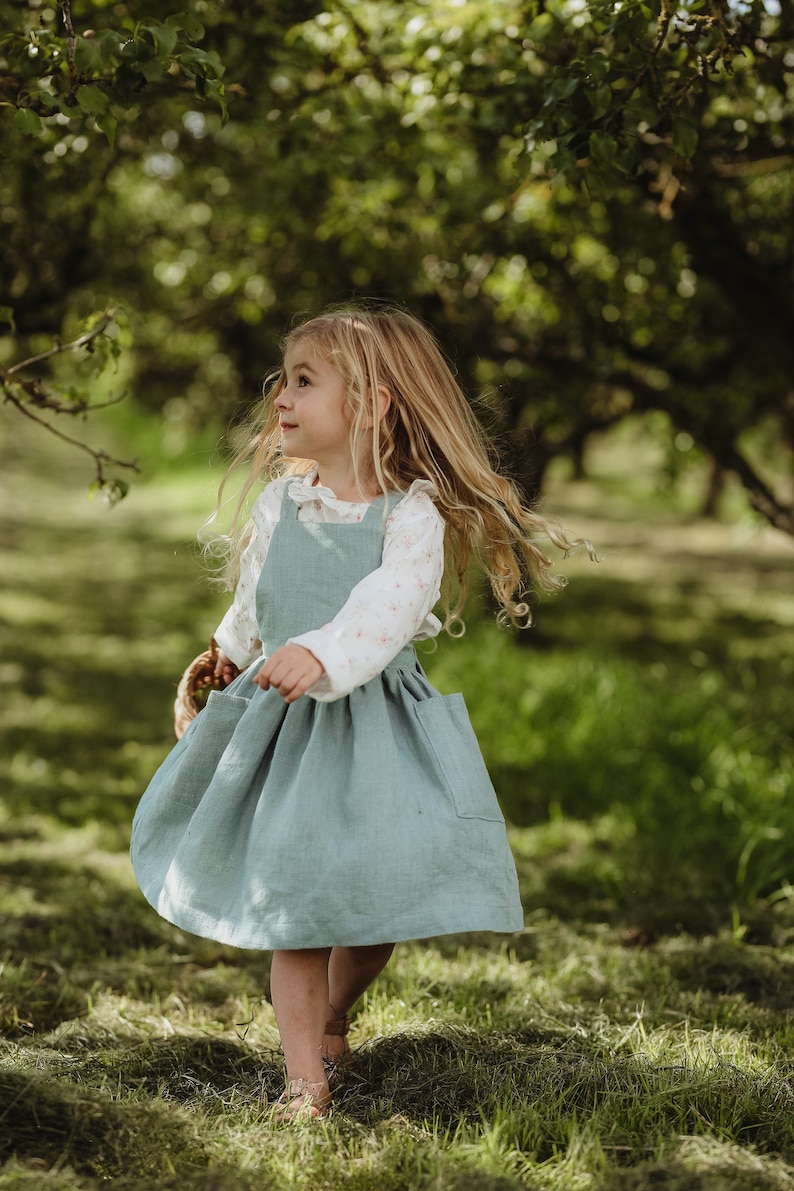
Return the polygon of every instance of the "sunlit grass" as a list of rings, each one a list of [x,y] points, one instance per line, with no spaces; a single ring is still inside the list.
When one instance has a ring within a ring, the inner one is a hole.
[[[42,447],[47,465],[35,479],[17,451],[0,459],[3,683],[0,833],[0,1189],[230,1191],[282,1187],[403,1191],[646,1191],[789,1191],[794,1188],[794,917],[790,726],[792,604],[784,583],[790,547],[757,544],[736,555],[729,526],[672,525],[644,494],[654,534],[610,514],[610,486],[569,485],[551,493],[567,520],[605,546],[603,564],[572,561],[570,590],[541,609],[524,648],[472,612],[466,639],[443,644],[425,662],[439,687],[464,690],[510,823],[526,915],[525,931],[511,937],[469,936],[400,943],[392,963],[356,1009],[352,1038],[357,1060],[343,1075],[331,1120],[316,1128],[276,1129],[270,1108],[284,1081],[275,1020],[268,998],[269,958],[189,937],[160,920],[137,891],[126,854],[132,811],[149,776],[172,743],[170,717],[176,679],[218,620],[225,599],[205,584],[192,537],[212,503],[216,474],[181,464],[166,478],[152,477],[112,514],[87,501],[73,472]]]

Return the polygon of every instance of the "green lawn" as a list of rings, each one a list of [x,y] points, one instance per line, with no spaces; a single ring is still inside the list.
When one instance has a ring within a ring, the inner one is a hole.
[[[126,854],[135,801],[171,743],[171,703],[182,666],[203,647],[225,604],[207,585],[192,537],[212,504],[217,477],[205,446],[135,485],[128,500],[111,512],[85,498],[85,462],[25,431],[5,411],[0,422],[0,670],[3,682],[0,760],[0,1188],[172,1188],[200,1191],[264,1188],[495,1191],[541,1189],[769,1191],[794,1187],[794,834],[790,698],[794,652],[793,545],[731,506],[724,524],[693,517],[695,493],[660,495],[653,466],[641,467],[643,444],[618,443],[593,457],[594,480],[572,483],[558,473],[546,500],[573,527],[593,537],[604,561],[571,560],[569,590],[538,610],[537,625],[519,644],[472,611],[467,637],[425,656],[427,669],[442,690],[463,689],[511,825],[526,912],[526,929],[514,938],[458,937],[405,943],[355,1016],[356,1063],[346,1072],[330,1121],[312,1127],[274,1128],[267,1106],[283,1087],[277,1033],[267,997],[269,958],[190,938],[159,920],[137,891]]]

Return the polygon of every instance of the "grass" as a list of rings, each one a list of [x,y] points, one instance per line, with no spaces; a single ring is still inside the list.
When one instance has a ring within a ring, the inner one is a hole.
[[[331,1120],[314,1128],[275,1128],[268,1111],[283,1082],[275,1021],[268,1000],[269,958],[185,936],[156,917],[137,891],[126,856],[132,810],[150,774],[170,745],[170,706],[180,668],[203,646],[224,605],[203,583],[191,539],[212,501],[215,474],[188,460],[136,486],[128,502],[110,513],[85,499],[81,464],[9,423],[0,454],[0,622],[3,689],[0,822],[0,1189],[228,1191],[276,1188],[489,1191],[794,1191],[794,912],[789,699],[794,611],[790,593],[791,544],[745,519],[699,522],[685,502],[674,512],[638,480],[629,495],[616,481],[626,443],[593,459],[594,482],[555,477],[548,502],[607,556],[599,568],[574,559],[568,593],[541,609],[523,647],[473,615],[465,641],[442,644],[425,662],[441,689],[463,689],[511,824],[526,913],[525,930],[512,937],[464,936],[406,943],[355,1013],[356,1062],[344,1075]]]

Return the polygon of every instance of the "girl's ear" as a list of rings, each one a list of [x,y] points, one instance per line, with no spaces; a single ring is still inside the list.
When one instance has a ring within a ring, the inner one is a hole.
[[[377,391],[378,396],[377,407],[377,415],[378,421],[382,422],[392,403],[392,396],[390,391],[385,385],[379,385]],[[368,429],[373,426],[373,419],[370,415],[365,422]]]
[[[378,386],[379,407],[379,420],[382,421],[389,409],[392,403],[392,396],[390,390],[384,385]]]

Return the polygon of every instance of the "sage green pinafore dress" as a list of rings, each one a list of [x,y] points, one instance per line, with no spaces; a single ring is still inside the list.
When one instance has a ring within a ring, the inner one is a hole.
[[[288,706],[275,690],[262,691],[252,680],[264,660],[259,658],[223,692],[215,692],[156,773],[136,811],[130,855],[143,894],[164,918],[189,932],[242,948],[277,949],[366,945],[468,931],[514,932],[524,927],[515,869],[498,804],[460,694],[442,696],[431,686],[418,663],[413,645],[406,645],[380,675],[334,702],[319,702],[306,695]],[[380,565],[383,545],[383,497],[372,504],[361,523],[319,524],[298,520],[298,506],[286,492],[256,592],[257,619],[265,658],[292,637],[326,624],[343,605],[354,585]]]

